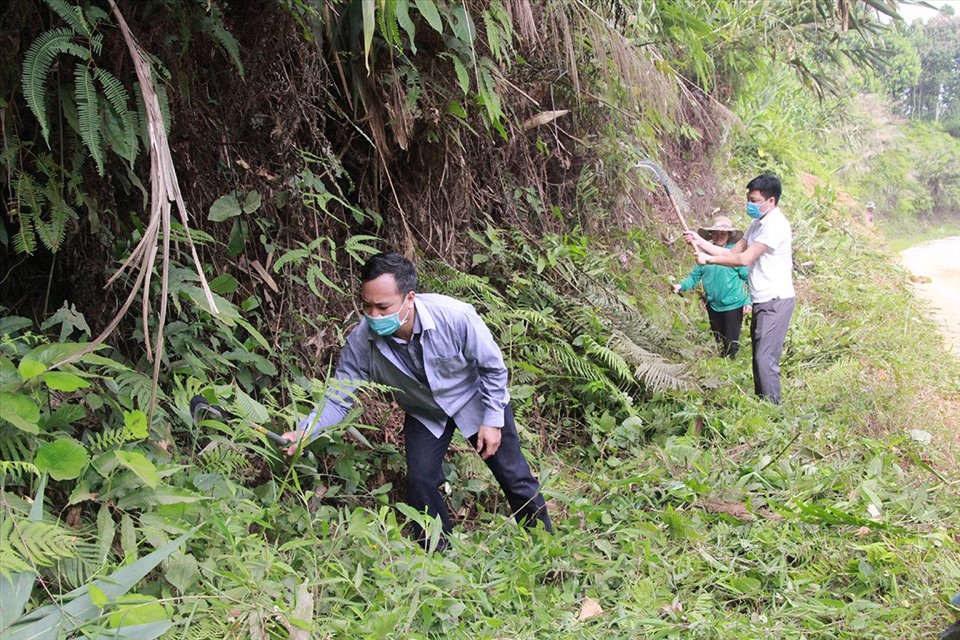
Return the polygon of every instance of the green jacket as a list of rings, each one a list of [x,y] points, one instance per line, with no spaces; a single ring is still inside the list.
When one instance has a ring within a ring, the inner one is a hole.
[[[744,286],[748,279],[748,271],[746,267],[728,267],[714,264],[702,265],[698,264],[688,276],[680,283],[682,291],[688,291],[696,286],[701,281],[710,308],[718,312],[728,311],[740,307],[751,304],[751,300],[748,292]],[[735,246],[729,243],[728,248]]]

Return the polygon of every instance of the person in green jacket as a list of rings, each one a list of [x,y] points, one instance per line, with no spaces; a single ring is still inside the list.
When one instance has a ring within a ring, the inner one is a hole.
[[[748,292],[744,286],[748,279],[748,271],[746,267],[729,267],[712,264],[702,265],[698,264],[682,282],[673,285],[674,292],[678,294],[690,290],[701,282],[706,295],[707,307],[711,330],[717,339],[723,357],[734,358],[739,349],[739,341],[744,313],[751,313],[751,300]],[[703,237],[710,236],[714,245],[731,248],[742,236],[743,232],[735,229],[730,218],[723,216],[716,216],[712,226],[698,229],[698,233]]]

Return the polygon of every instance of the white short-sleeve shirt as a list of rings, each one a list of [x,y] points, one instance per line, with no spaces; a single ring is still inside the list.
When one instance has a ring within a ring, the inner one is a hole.
[[[796,297],[792,276],[792,232],[788,221],[780,208],[776,207],[762,217],[752,222],[745,233],[744,237],[748,246],[756,242],[760,242],[767,247],[766,251],[748,267],[750,295],[754,303],[762,303],[778,298],[784,299]]]

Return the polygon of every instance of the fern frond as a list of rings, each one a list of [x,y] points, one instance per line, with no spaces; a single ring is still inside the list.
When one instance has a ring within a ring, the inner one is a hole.
[[[98,547],[94,544],[80,540],[73,547],[74,555],[60,560],[49,572],[53,574],[50,579],[62,582],[69,588],[78,588],[88,583],[91,577],[95,575],[103,566]]]
[[[65,0],[45,0],[46,4],[58,15],[64,20],[74,33],[82,35],[89,38],[92,34],[90,27],[85,18],[82,7],[70,3]]]
[[[12,217],[16,217],[19,224],[19,228],[13,239],[14,247],[16,252],[31,255],[36,251],[36,236],[33,227],[33,220],[32,215],[21,208],[16,208],[10,212]]]
[[[597,359],[623,383],[632,385],[636,383],[633,372],[630,366],[620,354],[606,346],[600,344],[595,340],[589,336],[579,336],[578,340],[587,353]]]
[[[48,185],[44,192],[51,204],[49,211],[49,220],[45,220],[39,215],[34,218],[34,225],[37,235],[48,250],[55,252],[60,248],[66,236],[66,229],[68,220],[78,218],[76,211],[69,207],[58,192],[53,192],[55,185]]]
[[[69,53],[85,61],[89,61],[90,57],[89,51],[73,42],[74,33],[71,29],[62,28],[45,31],[33,41],[24,58],[22,82],[22,90],[28,106],[34,114],[40,124],[44,139],[49,146],[49,124],[46,111],[46,83],[49,72],[56,57],[61,54]]]
[[[679,390],[696,388],[696,382],[690,378],[689,372],[683,365],[667,362],[661,356],[650,352],[640,346],[620,331],[614,330],[609,342],[634,368],[633,376],[645,386],[655,391],[662,391],[670,389]]]
[[[126,427],[110,429],[101,432],[87,432],[83,439],[91,452],[99,453],[114,448],[118,447],[131,439],[135,439]]]
[[[0,461],[0,478],[5,483],[11,485],[19,485],[24,484],[25,477],[30,474],[38,478],[41,474],[38,468],[32,463],[24,461]]]
[[[32,461],[34,457],[36,442],[35,438],[18,429],[12,428],[8,426],[2,426],[0,429],[0,459],[9,462],[21,462]]]
[[[76,533],[57,524],[47,522],[15,519],[0,511],[0,547],[4,552],[0,557],[0,575],[8,575],[12,572],[30,570],[35,566],[50,566],[58,560],[74,556],[77,539]]]
[[[101,129],[99,113],[100,101],[99,95],[95,89],[93,76],[89,68],[85,65],[77,65],[75,72],[75,100],[77,107],[80,130],[79,134],[95,162],[100,176],[104,176],[104,162]]]
[[[150,378],[136,371],[129,370],[116,372],[114,379],[118,387],[117,396],[126,408],[137,408],[149,406],[153,383]],[[165,399],[163,392],[158,389],[157,394],[158,399]]]
[[[202,618],[194,622],[182,636],[182,640],[221,640],[227,637],[232,633],[229,629],[213,618]]]
[[[548,371],[553,371],[558,375],[564,375],[581,380],[602,382],[607,380],[605,373],[594,363],[575,352],[568,343],[554,343],[552,344],[537,344],[533,351],[537,365]]]
[[[209,17],[205,18],[204,22],[207,27],[207,31],[214,40],[228,56],[233,63],[242,79],[246,73],[240,56],[240,47],[238,42],[234,36],[226,29],[219,11],[215,11]]]
[[[484,278],[457,270],[443,263],[435,261],[423,261],[422,266],[425,280],[429,282],[430,288],[438,292],[454,295],[468,293],[475,295],[491,309],[496,309],[505,306],[505,301],[498,291]]]
[[[139,147],[137,140],[138,124],[136,114],[128,108],[129,95],[123,84],[110,72],[100,68],[95,68],[94,74],[113,113],[118,119],[120,131],[118,133],[117,138],[123,141],[125,149],[116,149],[118,153],[132,164],[135,160]]]
[[[217,446],[203,452],[198,458],[198,463],[203,470],[208,473],[218,473],[224,476],[237,479],[237,474],[252,468],[251,462],[239,451],[223,446]]]

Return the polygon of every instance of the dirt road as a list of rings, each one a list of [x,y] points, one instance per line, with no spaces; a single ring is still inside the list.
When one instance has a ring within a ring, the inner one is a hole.
[[[916,284],[917,295],[930,303],[931,313],[944,332],[947,346],[953,355],[960,359],[960,236],[953,236],[925,243],[902,251],[901,258],[905,267],[915,275],[924,280]]]

